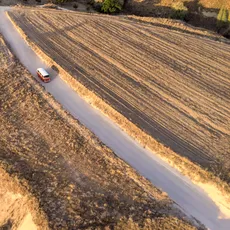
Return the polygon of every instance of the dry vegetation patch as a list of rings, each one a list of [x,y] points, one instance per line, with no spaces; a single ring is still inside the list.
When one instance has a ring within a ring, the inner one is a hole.
[[[198,36],[210,39],[223,42],[227,44],[230,44],[230,41],[222,36],[214,32],[209,31],[205,29],[195,27],[188,24],[182,21],[173,19],[164,18],[144,17],[133,15],[128,15],[127,18],[130,19],[140,22],[148,23],[153,25],[156,26],[162,27],[177,31],[195,35],[199,35]]]
[[[10,67],[13,63],[14,59],[13,61],[13,57],[12,55],[7,48],[7,47],[4,40],[3,39],[1,35],[0,38],[0,64],[1,68],[10,68]]]
[[[1,136],[0,141],[0,160],[1,166],[12,178],[16,178],[17,181],[37,203],[39,208],[37,211],[46,214],[46,219],[51,229],[108,229],[112,228],[119,229],[141,229],[159,229],[163,227],[170,229],[195,229],[187,223],[186,218],[179,210],[175,209],[171,200],[140,175],[123,161],[114,155],[112,151],[105,146],[91,133],[68,114],[61,107],[16,60],[11,71],[1,68],[0,73],[0,104],[1,108],[0,121]],[[31,218],[30,215],[26,215],[23,224],[28,223]],[[12,199],[12,204],[16,207],[22,204]],[[47,229],[41,225],[39,229]],[[26,204],[26,199],[21,203]]]
[[[48,225],[45,214],[41,212],[39,207],[38,202],[28,191],[26,187],[27,183],[24,181],[19,181],[17,177],[11,176],[2,168],[6,167],[0,161],[0,214],[1,212],[0,219],[0,229],[5,230],[9,229],[14,230],[23,230],[27,229],[34,230],[40,229],[44,230],[48,229]],[[25,184],[22,186],[22,182]]]

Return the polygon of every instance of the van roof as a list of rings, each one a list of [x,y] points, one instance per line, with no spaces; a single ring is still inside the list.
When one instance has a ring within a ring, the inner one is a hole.
[[[42,68],[38,68],[37,71],[38,71],[44,76],[45,76],[49,75],[46,70]]]

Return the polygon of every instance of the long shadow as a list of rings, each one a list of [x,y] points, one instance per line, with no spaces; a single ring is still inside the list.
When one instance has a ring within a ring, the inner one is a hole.
[[[193,26],[203,28],[215,32],[219,33],[227,38],[230,38],[230,29],[228,29],[230,25],[223,26],[221,30],[218,26],[221,22],[217,18],[211,17],[207,17],[202,14],[203,11],[216,13],[216,16],[220,9],[214,8],[206,8],[200,4],[198,0],[184,2],[184,6],[187,7],[188,11],[184,12],[186,16],[183,19],[184,21]],[[165,18],[169,18],[182,19],[180,18],[175,17],[175,12],[178,11],[171,7],[165,6],[159,6],[161,0],[156,0],[156,2],[149,0],[145,0],[140,2],[136,1],[125,0],[124,7],[124,12],[128,14],[132,14],[140,16],[156,17]],[[174,29],[171,26],[170,29]],[[150,4],[150,7],[147,6]],[[187,31],[182,31],[185,32]]]

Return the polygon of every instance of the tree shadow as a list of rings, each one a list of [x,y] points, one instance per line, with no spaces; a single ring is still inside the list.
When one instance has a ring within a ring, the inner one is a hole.
[[[221,23],[217,18],[209,16],[205,16],[204,12],[211,12],[217,15],[220,9],[214,8],[205,8],[201,3],[200,5],[199,0],[190,1],[188,2],[184,2],[184,6],[188,9],[185,11],[176,9],[172,7],[166,6],[160,6],[161,0],[152,1],[150,0],[144,0],[140,2],[136,2],[128,0],[125,0],[124,7],[124,12],[128,14],[133,14],[139,16],[155,17],[164,18],[169,18],[182,20],[193,26],[198,27],[218,33],[222,35],[227,38],[230,38],[230,24],[221,27],[221,29],[217,26],[221,24]],[[186,15],[182,18],[181,15]]]

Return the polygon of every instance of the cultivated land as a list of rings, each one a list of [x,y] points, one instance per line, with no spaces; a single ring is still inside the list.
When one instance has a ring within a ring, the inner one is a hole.
[[[5,67],[0,69],[0,104],[1,108],[0,119],[0,128],[1,132],[0,141],[0,209],[1,213],[0,220],[0,228],[23,229],[112,229],[196,229],[185,221],[184,216],[173,204],[165,194],[153,187],[150,183],[124,162],[114,155],[112,151],[105,146],[90,132],[64,111],[61,107],[28,72],[18,61],[13,59],[3,40],[0,39],[1,63],[5,63]]]
[[[169,30],[163,25],[152,25],[124,19],[120,17],[113,17],[40,10],[33,11],[29,10],[16,10],[8,14],[18,24],[31,41],[63,68],[69,72],[74,78],[142,130],[180,155],[208,169],[229,183],[230,179],[230,75],[230,45],[224,42],[218,42],[203,36],[199,36],[195,33],[179,30]],[[124,129],[146,146],[163,155],[168,153],[151,139],[142,138],[138,133],[133,133],[129,129],[128,123],[113,117]],[[102,111],[112,117],[105,107]],[[168,151],[170,159],[172,153]]]

